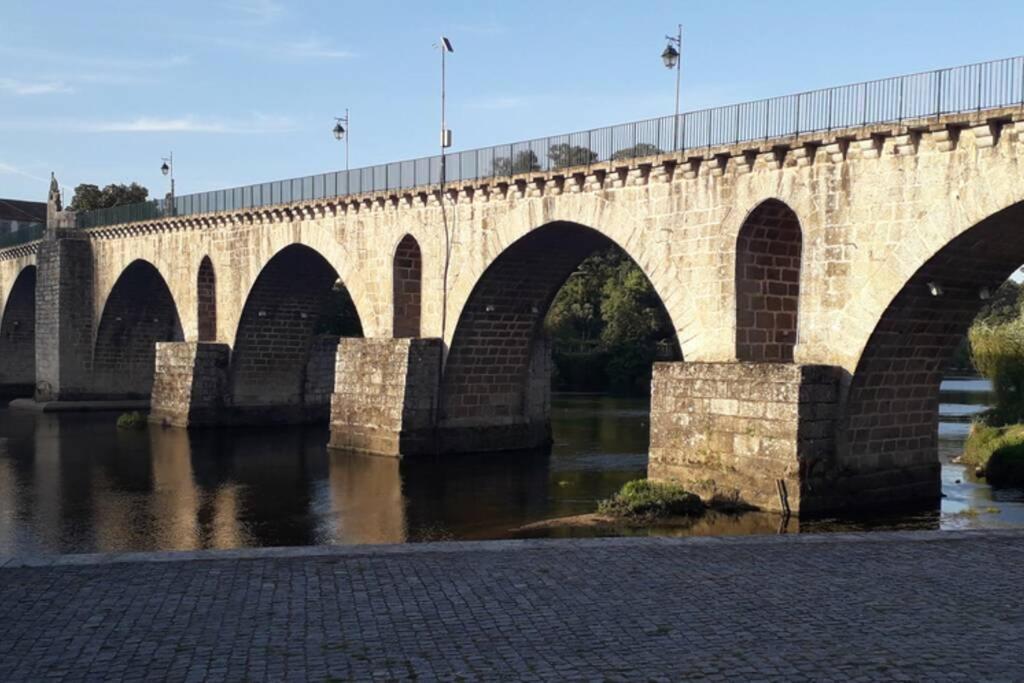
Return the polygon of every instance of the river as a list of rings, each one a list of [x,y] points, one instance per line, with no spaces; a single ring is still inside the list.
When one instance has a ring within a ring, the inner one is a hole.
[[[711,513],[687,527],[636,530],[551,527],[523,529],[524,525],[593,511],[597,501],[610,495],[628,480],[645,476],[649,417],[646,400],[588,395],[555,395],[552,414],[555,443],[550,455],[508,454],[405,461],[327,451],[327,427],[199,431],[192,434],[153,426],[141,431],[118,430],[115,414],[38,414],[0,409],[0,555],[196,549],[608,534],[736,534],[863,529],[922,528],[960,529],[1024,524],[1024,490],[994,490],[951,461],[959,452],[973,416],[991,399],[986,381],[949,379],[944,384],[940,438],[944,498],[937,508],[840,519],[795,520],[764,513],[734,515]]]

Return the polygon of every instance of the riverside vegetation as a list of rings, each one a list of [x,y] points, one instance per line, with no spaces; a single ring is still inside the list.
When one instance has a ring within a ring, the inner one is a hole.
[[[979,314],[968,333],[970,358],[974,368],[992,382],[996,404],[976,420],[966,443],[962,461],[985,475],[990,484],[997,486],[1024,486],[1024,287],[1010,280],[998,290],[992,300]]]

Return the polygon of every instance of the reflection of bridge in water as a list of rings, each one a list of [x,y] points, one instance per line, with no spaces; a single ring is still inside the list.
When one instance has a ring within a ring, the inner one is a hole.
[[[674,478],[705,493],[778,509],[782,490],[795,510],[813,510],[938,498],[937,428],[938,384],[946,362],[984,298],[1024,261],[1024,188],[1019,171],[1024,125],[1024,57],[995,62],[686,114],[680,140],[666,146],[664,119],[572,135],[453,155],[445,185],[435,183],[430,159],[389,165],[339,174],[181,197],[168,204],[76,217],[59,210],[59,197],[51,196],[51,227],[46,240],[0,251],[0,375],[8,386],[34,387],[38,401],[152,397],[154,419],[189,426],[332,419],[332,444],[342,448],[407,455],[530,448],[550,441],[549,353],[540,328],[553,296],[582,260],[595,251],[617,245],[641,266],[677,331],[673,361],[656,366],[652,403],[651,476]]]

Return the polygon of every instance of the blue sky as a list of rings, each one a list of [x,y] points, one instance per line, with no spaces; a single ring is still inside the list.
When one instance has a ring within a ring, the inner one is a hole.
[[[334,115],[352,109],[352,167],[435,154],[439,124],[437,36],[449,35],[457,51],[449,59],[449,123],[458,150],[672,113],[675,81],[659,60],[665,33],[684,23],[683,109],[692,109],[1024,53],[1024,2],[980,3],[938,1],[782,2],[652,0],[568,2],[286,2],[282,0],[181,0],[171,3],[0,0],[0,196],[44,200],[51,169],[69,192],[78,183],[142,182],[161,197],[167,188],[159,169],[161,157],[174,150],[178,194],[335,170],[344,166],[344,147],[330,135]]]

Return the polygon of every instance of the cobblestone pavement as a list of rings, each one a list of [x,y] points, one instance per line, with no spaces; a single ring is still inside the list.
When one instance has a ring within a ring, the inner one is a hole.
[[[290,549],[65,557],[7,561],[0,570],[0,680],[191,680],[506,679],[674,680],[681,679],[1024,680],[1024,531],[855,534],[727,539],[617,539],[459,543],[411,546]]]

